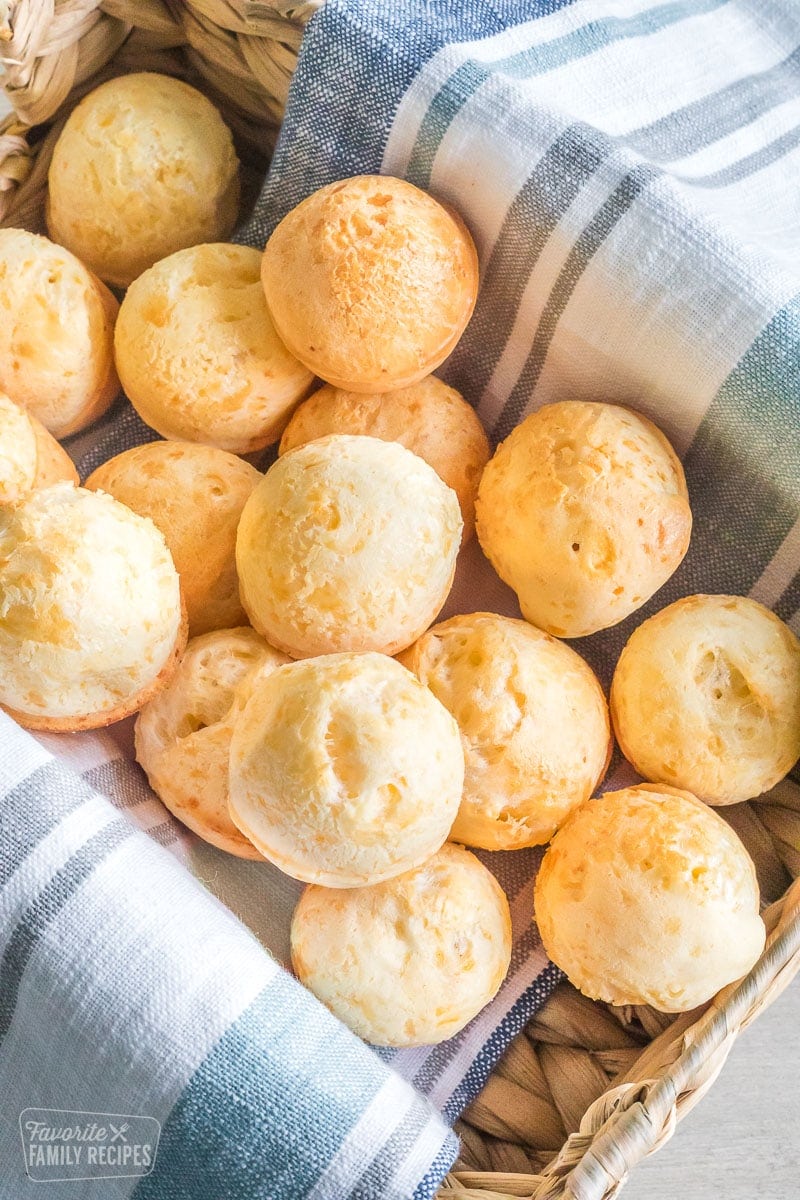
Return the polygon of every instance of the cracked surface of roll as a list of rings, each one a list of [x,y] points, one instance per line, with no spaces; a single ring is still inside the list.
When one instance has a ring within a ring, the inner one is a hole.
[[[356,392],[382,392],[409,386],[432,372],[452,351],[471,316],[478,290],[478,260],[474,244],[462,221],[428,194],[401,179],[364,174],[321,188],[293,209],[277,226],[265,248],[261,274],[268,305],[280,335],[290,350],[316,374],[333,385]]]
[[[749,971],[764,948],[766,932],[759,914],[759,893],[753,863],[740,839],[716,813],[687,792],[663,786],[644,784],[600,796],[577,809],[555,836],[544,857],[535,886],[535,916],[547,954],[586,996],[614,1004],[649,1004],[666,1013],[691,1010]]]
[[[546,843],[571,810],[591,796],[607,768],[611,750],[610,726],[605,697],[591,669],[574,650],[523,621],[485,612],[454,617],[434,626],[400,656],[400,660],[428,686],[458,722],[465,756],[465,782],[462,802],[451,833],[454,840],[485,849],[512,849]]]
[[[257,450],[278,439],[294,406],[308,393],[313,377],[288,351],[278,337],[268,313],[259,281],[261,255],[253,248],[222,243],[192,246],[158,262],[130,286],[121,307],[114,340],[117,366],[125,391],[144,421],[166,438],[198,442],[241,454]]]
[[[263,475],[240,458],[219,449],[194,443],[158,441],[132,448],[103,463],[85,482],[88,489],[105,491],[142,516],[149,517],[163,533],[180,577],[191,637],[215,629],[229,629],[246,623],[246,616],[239,600],[235,558],[236,529],[246,500]]]
[[[581,637],[618,623],[646,602],[671,576],[687,552],[691,529],[691,513],[682,466],[665,436],[646,418],[616,405],[579,401],[564,401],[545,406],[522,421],[496,451],[481,477],[476,508],[478,537],[482,548],[501,578],[516,591],[523,615],[535,625],[558,637]]]
[[[113,359],[113,331],[119,305],[113,295],[71,252],[43,237],[18,228],[0,228],[0,390],[35,416],[57,438],[65,437],[87,426],[105,412],[120,389]]]
[[[379,1045],[404,1046],[435,1044],[455,1035],[494,997],[507,973],[511,954],[511,922],[508,901],[492,873],[470,852],[449,842],[419,867],[380,885],[341,891],[311,885],[303,893],[292,920],[292,964],[299,978],[335,1015],[366,1041]]]
[[[241,858],[260,859],[264,858],[232,822],[228,810],[228,777],[230,744],[235,715],[243,707],[255,678],[291,660],[268,645],[254,630],[244,627],[214,631],[191,640],[171,680],[138,714],[135,730],[136,759],[143,766],[152,788],[175,817],[209,843]]]
[[[474,533],[475,501],[479,480],[490,454],[488,438],[475,411],[458,392],[433,375],[414,385],[389,393],[367,395],[344,391],[326,384],[300,405],[283,434],[280,445],[281,454],[314,439],[333,434],[364,435],[398,442],[426,461],[458,496],[464,527],[462,540],[466,541]]]
[[[800,758],[800,643],[790,629],[769,610],[750,598],[724,595],[697,595],[680,599],[654,615],[635,630],[620,656],[611,689],[611,707],[616,735],[623,753],[644,778],[688,789],[711,805],[734,804],[760,795],[780,781]]]
[[[228,237],[236,221],[239,198],[238,164],[230,132],[214,105],[196,89],[177,79],[150,72],[127,74],[107,81],[88,94],[71,113],[55,146],[48,176],[47,225],[52,237],[70,249],[102,279],[124,288],[157,260],[187,246]]]
[[[230,814],[234,823],[270,861],[295,878],[332,887],[352,887],[386,880],[421,863],[440,847],[450,831],[460,800],[465,765],[458,731],[452,716],[408,670],[383,654],[333,654],[286,665],[255,682],[247,702],[235,719],[231,747]]]
[[[108,496],[62,484],[37,491],[11,507],[0,508],[0,705],[25,726],[46,730],[73,730],[110,724],[136,710],[166,682],[186,641],[186,623],[181,604],[178,576],[163,537],[153,524]]]
[[[0,392],[0,505],[15,502],[34,490],[62,481],[78,484],[78,475],[72,461],[59,444],[35,418]]]
[[[236,558],[242,602],[254,626],[271,643],[296,658],[345,651],[377,650],[391,655],[414,641],[436,616],[450,590],[463,527],[457,497],[428,464],[399,444],[368,437],[336,435],[310,442],[281,456],[266,474],[245,505],[237,535]]]

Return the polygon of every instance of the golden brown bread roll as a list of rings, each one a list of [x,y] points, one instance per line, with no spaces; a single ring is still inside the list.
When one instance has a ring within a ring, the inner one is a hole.
[[[783,779],[800,756],[800,641],[777,616],[750,598],[722,595],[695,595],[676,601],[643,623],[631,636],[618,662],[611,691],[611,706],[616,734],[622,751],[644,778],[688,789],[711,805],[733,804],[759,795]]]
[[[220,629],[191,640],[170,682],[139,711],[135,729],[136,758],[146,772],[151,786],[174,816],[209,843],[239,857],[262,860],[262,855],[231,821],[228,810],[228,782],[230,743],[235,715],[242,709],[256,678],[291,660],[271,647],[251,628]]]
[[[144,421],[167,438],[205,443],[242,455],[260,449],[279,437],[295,404],[307,394],[313,376],[283,346],[269,318],[259,280],[261,254],[248,247],[220,243],[192,246],[158,262],[131,285],[121,307],[114,342],[117,366],[125,391]]]
[[[60,481],[78,484],[78,474],[69,456],[36,418],[9,399],[4,393],[0,392],[0,505],[12,503],[22,498],[34,490]]]
[[[293,354],[324,380],[338,387],[357,392],[383,392],[408,386],[428,375],[451,353],[470,317],[477,297],[478,263],[475,247],[461,219],[430,196],[400,178],[366,175],[346,179],[321,188],[297,206],[280,222],[267,243],[263,259],[262,279],[269,309],[280,335]]]
[[[48,239],[20,229],[0,228],[0,338],[0,390],[35,416],[56,438],[63,438],[87,426],[105,412],[120,389],[111,350],[118,305],[111,293],[73,254]]]
[[[71,458],[59,443],[32,414],[28,414],[35,437],[37,450],[37,464],[34,485],[35,489],[47,487],[59,482],[79,483],[79,475]]]
[[[574,650],[527,623],[490,613],[474,613],[439,622],[399,657],[454,715],[460,729],[465,758],[464,794],[451,834],[454,840],[485,849],[512,849],[546,843],[571,810],[589,798],[606,771],[612,747],[608,712],[603,692],[591,669]]]
[[[478,539],[499,576],[517,592],[523,616],[539,627],[559,637],[581,637],[620,622],[653,595],[675,571],[690,544],[691,514],[682,466],[664,435],[644,417],[616,405],[578,401],[550,404],[527,417],[498,448],[482,475],[476,507]]]
[[[16,405],[4,394],[0,392],[0,504],[12,503],[33,490],[37,471],[38,449],[34,431],[27,413]]]
[[[235,720],[231,745],[229,810],[233,822],[266,857],[292,877],[333,887],[353,887],[390,878],[421,863],[443,844],[457,811],[463,782],[464,763],[457,726],[445,708],[402,665],[383,655],[370,653],[328,655],[286,665],[255,681],[246,704]]]
[[[422,865],[382,884],[343,891],[311,885],[303,892],[292,921],[292,963],[299,978],[339,1019],[372,1044],[398,1046],[428,1045],[444,1041],[462,1029],[495,995],[507,973],[511,954],[511,923],[508,903],[494,876],[475,856],[459,846],[446,844]]]
[[[113,78],[90,92],[71,113],[56,143],[48,175],[47,223],[51,237],[69,248],[102,279],[124,288],[155,262],[186,246],[227,238],[235,225],[239,198],[238,164],[231,135],[214,105],[204,95],[180,80],[144,71]]]
[[[292,417],[282,436],[280,454],[307,442],[331,434],[364,435],[398,442],[427,462],[458,496],[464,526],[462,541],[466,541],[474,533],[475,503],[479,480],[490,454],[488,438],[476,413],[457,391],[432,375],[416,384],[393,392],[368,395],[344,391],[326,384],[301,404]]]
[[[235,559],[236,530],[245,502],[263,475],[243,460],[220,449],[187,442],[157,441],[129,449],[100,465],[85,482],[88,489],[105,491],[141,515],[149,517],[163,533],[179,574],[191,635],[247,624],[239,598]]]
[[[186,642],[186,623],[181,604],[178,576],[162,535],[153,524],[108,496],[63,484],[33,492],[15,505],[0,508],[0,705],[25,726],[52,731],[84,729],[108,724],[134,712],[166,683]]]
[[[662,786],[644,784],[601,796],[580,807],[557,833],[544,858],[535,886],[536,919],[547,954],[586,996],[617,1005],[646,1003],[666,1012],[689,1011],[750,970],[765,945],[765,927],[759,915],[759,895],[753,863],[736,833],[714,812],[688,793]]]
[[[238,529],[236,555],[242,601],[253,625],[274,645],[296,658],[334,652],[375,650],[390,654],[410,644],[432,622],[451,588],[462,525],[457,498],[427,463],[398,444],[367,437],[335,435],[303,445],[278,458],[246,503]]]

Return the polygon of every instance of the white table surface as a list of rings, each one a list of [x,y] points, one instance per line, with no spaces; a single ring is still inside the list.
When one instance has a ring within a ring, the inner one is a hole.
[[[637,1167],[623,1193],[625,1200],[797,1200],[800,1196],[800,977],[738,1038],[722,1072],[708,1094],[682,1122],[672,1140],[657,1153]]]
[[[705,1098],[682,1123],[672,1141],[636,1169],[624,1193],[626,1200],[800,1200],[800,979],[738,1040],[719,1079]],[[0,96],[0,117],[7,110],[4,99]]]

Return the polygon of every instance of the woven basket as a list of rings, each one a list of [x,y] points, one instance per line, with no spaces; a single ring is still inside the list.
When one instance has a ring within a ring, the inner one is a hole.
[[[462,1158],[443,1186],[439,1200],[500,1200],[505,1196],[602,1200],[617,1195],[634,1164],[669,1140],[677,1121],[703,1096],[718,1074],[739,1032],[778,996],[800,965],[800,788],[790,783],[778,786],[762,800],[720,810],[748,847],[757,868],[769,937],[767,951],[749,976],[739,986],[727,988],[703,1009],[674,1018],[644,1007],[617,1008],[590,1001],[563,983],[510,1048],[484,1090],[456,1126],[463,1143]],[[0,60],[5,72],[2,85],[15,113],[0,124],[0,224],[42,230],[46,176],[54,142],[75,102],[104,79],[133,70],[155,70],[194,81],[217,103],[234,134],[255,186],[276,136],[305,22],[322,0],[298,4],[288,0],[46,0],[0,0]]]

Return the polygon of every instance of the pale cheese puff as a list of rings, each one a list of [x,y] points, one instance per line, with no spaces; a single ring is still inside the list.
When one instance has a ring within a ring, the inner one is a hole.
[[[109,496],[62,484],[36,491],[14,505],[0,508],[0,705],[26,727],[51,731],[67,731],[107,725],[135,711],[165,685],[186,643],[186,621],[181,602],[178,576],[163,537],[152,522],[137,515]]]
[[[386,1046],[431,1045],[456,1035],[495,995],[508,971],[511,953],[511,923],[508,902],[492,873],[471,853],[449,842],[421,866],[381,884],[344,891],[310,885],[304,892],[295,911],[291,932],[292,964],[299,979],[340,1019],[367,1042]]]
[[[242,858],[262,859],[262,855],[232,822],[228,810],[228,782],[230,745],[235,715],[243,707],[256,677],[287,663],[290,659],[271,647],[251,628],[217,630],[191,640],[170,682],[138,714],[135,729],[136,760],[143,766],[153,790],[175,817],[210,844]]]
[[[666,1012],[690,1011],[748,972],[765,946],[765,927],[759,915],[759,893],[753,863],[740,839],[718,815],[689,793],[663,786],[645,784],[605,794],[578,808],[559,831],[545,854],[535,885],[535,915],[545,949],[550,958],[586,996],[616,1005],[649,1005]]]
[[[647,601],[675,571],[688,549],[692,519],[682,466],[665,436],[646,418],[616,405],[579,401],[565,401],[543,407],[526,418],[498,448],[482,475],[476,507],[478,540],[499,576],[517,593],[523,615],[535,625],[558,637],[585,636],[620,622]]]
[[[274,645],[296,658],[345,651],[377,650],[391,655],[414,641],[437,615],[450,590],[463,527],[457,497],[426,462],[397,443],[362,436],[334,435],[302,445],[279,458],[246,502],[238,530],[236,556],[242,602],[254,626]]]
[[[144,421],[164,437],[207,444],[240,454],[256,451],[278,439],[294,407],[308,393],[313,376],[287,349],[278,337],[268,313],[259,281],[261,255],[254,248],[219,243],[191,246],[156,263],[130,286],[121,307],[115,333],[115,360],[126,393]]]
[[[229,629],[247,622],[239,597],[235,558],[236,528],[246,501],[263,476],[254,467],[228,452],[195,443],[156,441],[126,450],[98,467],[86,481],[86,488],[105,491],[139,514],[150,518],[164,535],[180,577],[191,637],[216,629]]]
[[[376,653],[328,655],[289,664],[256,681],[234,724],[230,763],[230,814],[235,825],[272,862],[294,878],[331,887],[354,887],[387,879],[421,863],[443,845],[455,818],[463,786],[464,762],[457,726],[448,712],[414,676],[393,659]]]
[[[455,717],[460,730],[465,757],[465,789],[451,837],[481,849],[513,849],[546,843],[571,810],[591,796],[609,764],[612,744],[608,711],[603,691],[588,664],[571,648],[525,622],[490,613],[472,613],[436,624],[399,656]]]
[[[36,489],[60,482],[78,483],[78,475],[74,465],[66,452],[37,419],[0,392],[0,505],[13,503]]]
[[[91,424],[105,412],[120,389],[113,359],[113,332],[119,306],[113,295],[71,252],[43,237],[18,228],[0,228],[0,390],[35,416],[56,438],[63,438]]]
[[[238,164],[230,132],[214,105],[200,92],[180,80],[149,72],[127,74],[107,81],[87,94],[71,113],[55,145],[48,175],[47,223],[50,234],[84,261],[100,278],[123,289],[157,261],[182,248],[203,242],[228,238],[235,224],[239,199]]]
[[[632,635],[619,658],[611,690],[611,710],[619,746],[641,775],[653,781],[685,788],[712,805],[727,805],[754,798],[780,782],[800,757],[800,641],[777,616],[751,598],[723,595],[694,595],[676,601],[644,622]]]

